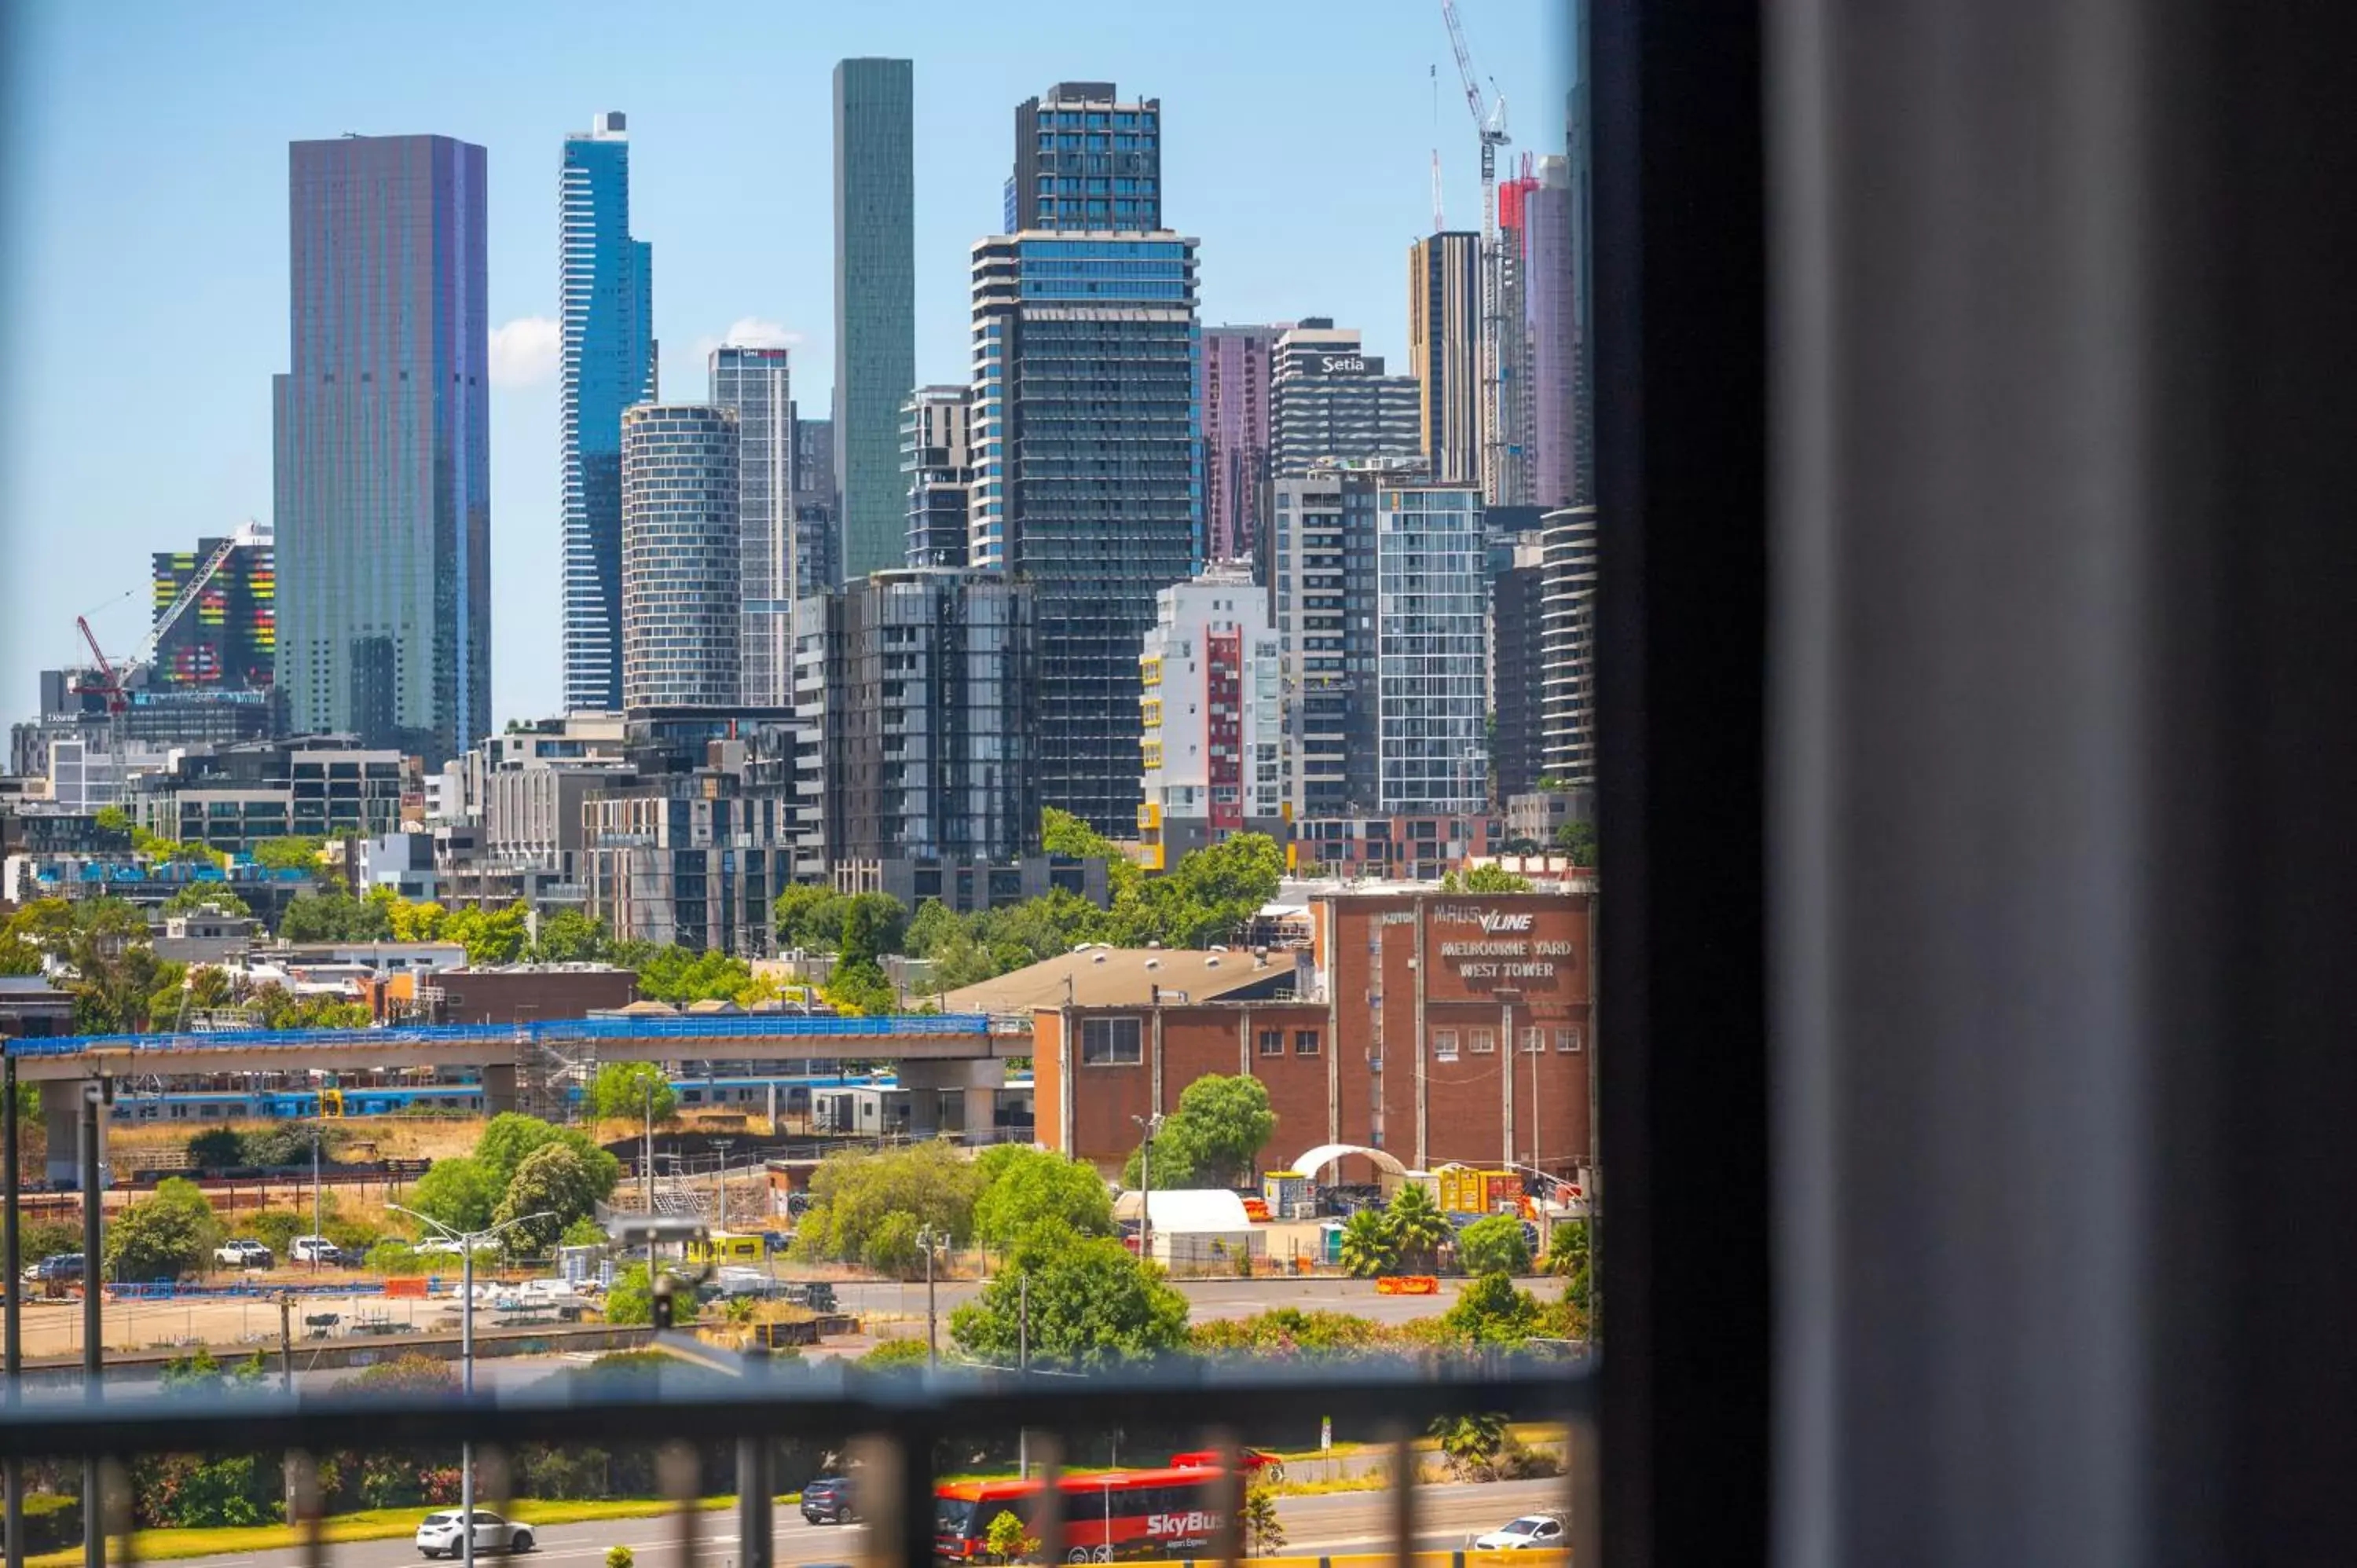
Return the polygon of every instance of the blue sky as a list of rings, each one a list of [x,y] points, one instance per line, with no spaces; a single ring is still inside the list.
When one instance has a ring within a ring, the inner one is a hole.
[[[23,7],[10,45],[0,306],[8,332],[0,371],[0,716],[29,714],[36,671],[80,654],[72,617],[88,610],[109,652],[132,649],[145,632],[146,555],[271,514],[270,379],[286,358],[286,142],[342,134],[445,133],[486,145],[490,166],[495,714],[502,720],[557,707],[556,176],[561,138],[608,108],[631,117],[634,231],[654,245],[656,319],[667,396],[703,396],[705,349],[735,330],[791,343],[798,400],[813,413],[829,403],[832,360],[830,70],[846,54],[911,57],[917,90],[917,372],[925,382],[964,380],[968,246],[998,226],[1016,103],[1059,80],[1106,80],[1164,102],[1166,221],[1200,240],[1205,323],[1330,316],[1364,329],[1372,352],[1404,353],[1406,244],[1430,225],[1431,67],[1440,68],[1437,124],[1449,226],[1479,224],[1478,155],[1437,0],[1200,0],[1187,4],[798,0],[683,6],[424,0],[371,6],[53,0]],[[1567,67],[1555,0],[1459,0],[1477,63],[1508,98],[1519,151],[1560,152]]]

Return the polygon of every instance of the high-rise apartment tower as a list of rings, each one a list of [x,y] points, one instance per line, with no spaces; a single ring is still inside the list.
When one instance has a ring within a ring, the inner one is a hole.
[[[656,345],[652,336],[651,246],[630,236],[630,145],[623,113],[599,114],[591,131],[568,134],[564,144],[560,177],[561,401],[560,405],[564,695],[568,711],[612,711],[620,702],[621,416],[627,407],[656,396]]]
[[[274,379],[274,525],[279,595],[279,677],[297,732],[357,734],[363,746],[409,751],[435,767],[468,747],[490,728],[490,582],[486,160],[485,149],[445,136],[346,136],[290,145],[290,371]]]
[[[913,70],[907,59],[850,59],[837,62],[834,75],[834,166],[835,367],[833,429],[842,574],[850,579],[902,564],[905,518],[899,446],[899,411],[915,383],[914,335]]]

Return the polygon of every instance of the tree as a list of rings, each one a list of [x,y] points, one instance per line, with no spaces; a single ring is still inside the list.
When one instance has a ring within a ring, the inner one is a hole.
[[[227,1127],[217,1127],[197,1133],[188,1140],[187,1150],[189,1164],[199,1170],[209,1171],[238,1166],[246,1163],[245,1140],[236,1130]]]
[[[1492,865],[1481,865],[1448,872],[1442,878],[1441,890],[1449,893],[1498,894],[1529,892],[1536,886],[1527,877]]]
[[[627,1326],[650,1324],[652,1320],[651,1279],[647,1264],[636,1263],[619,1270],[606,1294],[604,1315],[608,1325]]]
[[[1402,1259],[1429,1268],[1437,1256],[1439,1248],[1451,1238],[1451,1229],[1429,1190],[1419,1185],[1410,1184],[1402,1187],[1392,1198],[1385,1216]]]
[[[1000,1144],[985,1150],[976,1162],[984,1184],[974,1212],[975,1240],[1003,1250],[1016,1245],[1032,1228],[1045,1222],[1059,1222],[1079,1235],[1100,1236],[1113,1234],[1111,1198],[1104,1183],[1092,1167],[1051,1152],[1017,1144]]]
[[[1493,1479],[1496,1461],[1505,1446],[1506,1430],[1503,1416],[1491,1412],[1475,1412],[1437,1418],[1429,1428],[1452,1472],[1464,1481]]]
[[[927,1341],[912,1335],[883,1340],[857,1359],[856,1364],[863,1371],[890,1373],[912,1370],[928,1366],[931,1359],[931,1352]]]
[[[639,991],[643,997],[681,1006],[700,1000],[734,1000],[752,983],[751,971],[746,961],[720,952],[701,952],[679,947],[633,941],[616,944],[611,961],[637,972]]]
[[[600,1119],[641,1119],[651,1113],[655,1122],[669,1122],[676,1113],[677,1095],[665,1072],[653,1062],[602,1062],[589,1088],[588,1099],[592,1115]]]
[[[1247,1487],[1238,1520],[1247,1553],[1255,1556],[1268,1556],[1280,1552],[1286,1544],[1286,1536],[1275,1505],[1275,1494],[1273,1487],[1265,1484]]]
[[[121,807],[110,805],[100,808],[93,816],[93,825],[102,832],[128,833],[134,831],[135,825],[129,813]]]
[[[1598,859],[1598,836],[1596,824],[1591,821],[1572,821],[1560,825],[1554,835],[1556,846],[1567,854],[1573,865],[1585,868],[1596,866]]]
[[[794,1254],[805,1261],[857,1262],[888,1273],[908,1273],[920,1257],[913,1240],[920,1228],[929,1226],[956,1245],[963,1245],[973,1233],[974,1207],[982,1187],[982,1171],[944,1142],[931,1141],[892,1151],[836,1154],[824,1161],[812,1178],[811,1204],[795,1230]]]
[[[317,875],[321,871],[325,843],[319,838],[302,835],[287,835],[282,837],[260,840],[253,845],[252,857],[258,865],[270,869],[296,869]]]
[[[952,1314],[952,1339],[969,1358],[1010,1366],[1019,1352],[1026,1275],[1028,1285],[1029,1354],[1034,1366],[1087,1371],[1158,1358],[1185,1347],[1188,1315],[1187,1298],[1165,1283],[1160,1267],[1133,1256],[1122,1242],[1111,1238],[1084,1238],[1049,1220],[1028,1230],[1010,1261],[974,1299]]]
[[[465,946],[469,965],[494,966],[518,962],[524,958],[531,944],[529,907],[520,900],[500,909],[463,908],[450,913],[440,921],[440,940],[459,942]],[[414,907],[422,909],[437,908],[427,905]]]
[[[855,895],[844,901],[840,920],[840,950],[845,961],[855,962],[864,961],[872,963],[884,955],[902,952],[909,918],[907,908],[895,897],[888,893],[876,892]]]
[[[413,1188],[410,1207],[456,1231],[466,1233],[482,1230],[490,1224],[492,1213],[506,1187],[493,1168],[478,1157],[461,1156],[436,1160]]]
[[[509,1234],[508,1248],[512,1252],[539,1255],[548,1251],[567,1225],[592,1213],[597,1201],[612,1186],[599,1187],[599,1173],[578,1147],[563,1142],[550,1142],[523,1158],[491,1218],[494,1226],[521,1220]]]
[[[1395,1234],[1385,1215],[1375,1209],[1360,1209],[1348,1216],[1340,1239],[1340,1260],[1346,1272],[1355,1278],[1369,1278],[1390,1272],[1397,1263],[1399,1250]]]
[[[427,942],[445,940],[449,913],[440,903],[433,901],[411,902],[381,888],[371,894],[371,901],[380,903],[390,919],[393,939],[404,942]]]
[[[1523,1221],[1512,1215],[1499,1214],[1478,1219],[1458,1233],[1457,1247],[1459,1262],[1468,1273],[1517,1275],[1531,1273],[1531,1250]]]
[[[822,992],[827,1002],[844,1015],[853,1016],[880,1016],[891,1015],[898,1006],[898,995],[891,983],[873,959],[845,959],[836,965]]]
[[[1238,1186],[1249,1181],[1257,1155],[1273,1134],[1276,1122],[1265,1084],[1251,1076],[1207,1074],[1189,1084],[1154,1141],[1154,1186],[1164,1188],[1205,1185]],[[1144,1148],[1142,1144],[1125,1167],[1124,1185],[1139,1186]]]
[[[220,1227],[210,1204],[194,1183],[180,1177],[163,1181],[152,1196],[130,1204],[107,1229],[104,1260],[108,1277],[122,1283],[175,1279],[199,1268],[220,1239]]]
[[[513,1111],[494,1115],[478,1138],[473,1156],[483,1163],[492,1173],[501,1191],[525,1158],[538,1148],[559,1138],[561,1129],[541,1119]]]
[[[1516,1288],[1504,1273],[1484,1273],[1465,1287],[1456,1303],[1443,1315],[1443,1325],[1476,1346],[1520,1347],[1538,1329],[1542,1308],[1532,1294]]]
[[[559,1244],[567,1247],[583,1246],[602,1246],[609,1240],[607,1233],[593,1216],[584,1216],[576,1219],[565,1227],[559,1238]]]
[[[1042,1541],[1031,1535],[1019,1515],[1014,1509],[1002,1508],[989,1521],[983,1537],[985,1547],[995,1562],[1003,1564],[1026,1560],[1039,1550]]]
[[[604,960],[611,950],[611,935],[603,920],[576,910],[565,908],[543,920],[534,956],[541,962],[585,962]]]
[[[1108,890],[1115,905],[1135,895],[1145,875],[1119,847],[1077,815],[1049,806],[1042,811],[1040,843],[1044,854],[1082,859],[1101,858],[1106,861]]]
[[[785,888],[772,904],[779,949],[798,948],[812,951],[835,951],[842,942],[844,897],[829,887],[798,884]]]
[[[249,917],[253,914],[250,906],[228,886],[219,883],[191,883],[179,886],[160,908],[164,915],[181,914],[209,908],[227,916]]]
[[[961,940],[973,946],[973,930],[964,918],[950,910],[939,898],[928,898],[923,901],[907,926],[903,940],[904,951],[911,957],[932,959],[945,945]]]

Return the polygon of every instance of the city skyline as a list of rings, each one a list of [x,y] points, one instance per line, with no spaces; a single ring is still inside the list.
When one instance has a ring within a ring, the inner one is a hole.
[[[5,559],[30,573],[63,572],[90,539],[128,560],[270,513],[268,381],[285,301],[283,167],[286,144],[354,126],[449,134],[489,147],[493,568],[500,587],[492,717],[528,717],[561,708],[557,378],[556,216],[547,175],[554,148],[592,107],[630,113],[633,231],[662,240],[671,261],[654,306],[671,388],[688,389],[718,342],[791,343],[807,366],[833,360],[827,74],[845,56],[907,55],[917,68],[917,382],[963,380],[971,243],[1001,226],[1008,119],[1021,102],[1060,80],[1107,80],[1166,107],[1168,221],[1204,237],[1202,322],[1282,321],[1318,313],[1363,326],[1371,351],[1404,358],[1399,242],[1428,226],[1430,124],[1410,111],[1447,41],[1428,6],[1375,5],[1344,37],[1306,19],[1216,8],[1179,38],[1136,22],[1051,54],[943,7],[882,18],[810,18],[780,68],[793,103],[771,126],[728,96],[696,90],[685,62],[717,32],[668,34],[637,59],[509,16],[468,17],[469,36],[496,54],[529,39],[537,53],[529,82],[488,91],[474,57],[437,77],[425,51],[380,45],[371,79],[303,68],[350,46],[347,28],[328,18],[206,35],[162,14],[142,26],[184,42],[172,79],[121,54],[120,27],[75,16],[40,17],[21,40],[41,63],[19,108],[31,151],[11,208],[27,246],[9,264],[8,287],[49,307],[15,313],[27,326],[7,372],[26,418],[5,478]],[[154,339],[179,345],[177,373],[141,392],[165,443],[149,464],[108,466],[49,411],[72,409],[113,345]],[[134,647],[145,631],[140,579],[95,578],[82,569],[86,597],[50,619],[17,618],[0,632],[0,687],[30,702],[34,671],[77,657],[70,614],[86,607],[109,650]],[[1370,91],[1365,103],[1270,106],[1260,125],[1228,124],[1216,107],[1243,37],[1277,54],[1315,42]],[[1467,6],[1477,51],[1542,154],[1567,84],[1514,72],[1552,71],[1538,5]],[[277,102],[196,110],[207,67],[233,50],[300,83]],[[1437,130],[1452,224],[1479,211],[1470,125],[1444,96]],[[124,299],[107,285],[165,237],[186,252],[162,298]],[[1319,183],[1238,154],[1286,135],[1329,167]],[[749,178],[775,185],[774,215],[722,197]],[[1316,233],[1319,265],[1305,269],[1282,235]],[[99,211],[73,193],[96,183],[126,197]],[[748,220],[779,237],[765,249],[740,231]]]

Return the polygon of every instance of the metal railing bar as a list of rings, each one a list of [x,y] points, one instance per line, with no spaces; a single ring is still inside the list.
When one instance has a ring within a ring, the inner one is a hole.
[[[690,1392],[650,1384],[576,1401],[523,1389],[510,1395],[368,1397],[338,1391],[295,1396],[259,1391],[237,1397],[234,1412],[240,1445],[254,1449],[380,1447],[471,1442],[504,1444],[642,1439],[652,1434],[685,1441],[726,1440],[749,1434],[826,1437],[850,1430],[926,1437],[946,1430],[1082,1429],[1120,1424],[1146,1402],[1169,1423],[1227,1428],[1258,1412],[1291,1415],[1308,1396],[1339,1421],[1422,1423],[1440,1415],[1479,1409],[1517,1421],[1567,1420],[1594,1413],[1593,1369],[1534,1364],[1517,1377],[1354,1369],[1349,1377],[1297,1376],[1266,1369],[1061,1380],[1049,1385],[942,1374],[753,1382]],[[93,1459],[121,1454],[209,1450],[220,1446],[223,1410],[156,1394],[98,1402],[28,1403],[0,1418],[0,1457]]]

